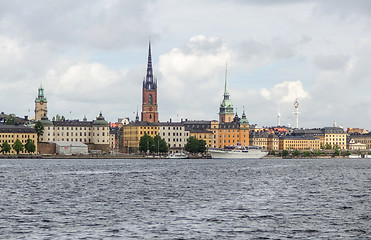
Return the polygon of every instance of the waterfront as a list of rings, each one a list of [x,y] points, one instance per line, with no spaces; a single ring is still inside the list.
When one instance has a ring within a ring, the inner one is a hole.
[[[0,236],[4,239],[24,238],[29,239],[54,239],[77,238],[100,239],[114,238],[121,239],[276,239],[367,239],[371,233],[370,229],[371,211],[371,161],[367,159],[304,159],[256,159],[244,160],[184,159],[180,160],[158,159],[62,159],[55,160],[37,159],[29,160],[1,159],[0,164],[1,191]]]

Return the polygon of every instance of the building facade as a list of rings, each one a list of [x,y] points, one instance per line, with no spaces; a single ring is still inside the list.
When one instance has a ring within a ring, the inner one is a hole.
[[[38,151],[37,146],[37,135],[36,131],[32,128],[27,127],[19,125],[18,126],[12,125],[5,125],[1,124],[0,127],[0,145],[1,145],[5,142],[7,142],[11,147],[11,151],[8,153],[4,153],[2,154],[12,155],[16,154],[16,152],[12,147],[12,146],[17,139],[24,145],[26,144],[28,139],[32,140],[36,146],[35,153],[39,152]],[[19,153],[21,154],[32,154],[27,152],[25,148],[23,148],[25,149]]]
[[[351,133],[350,138],[354,140],[355,143],[358,143],[365,144],[366,148],[367,149],[371,150],[371,133],[366,133],[368,134],[352,134]]]
[[[147,70],[146,76],[143,82],[142,97],[142,106],[141,121],[152,122],[158,122],[159,120],[158,108],[157,101],[157,79],[154,78],[153,73],[152,65],[151,52],[151,44],[149,43],[148,57]]]
[[[285,150],[319,150],[321,146],[320,141],[318,138],[306,136],[281,136],[279,139],[279,149],[280,151]]]
[[[122,151],[128,153],[133,153],[138,151],[139,147],[140,138],[146,134],[152,137],[154,137],[159,134],[159,130],[158,123],[147,122],[141,121],[136,121],[123,126],[123,131],[122,144],[123,148]]]
[[[39,142],[80,142],[88,145],[90,150],[101,150],[105,152],[110,152],[110,131],[109,124],[103,117],[101,112],[100,115],[93,121],[81,121],[77,120],[55,121],[49,121],[47,117],[43,117],[41,121],[44,127],[44,132],[42,136],[40,136]]]
[[[185,146],[187,143],[188,139],[190,136],[190,132],[185,130],[185,127],[183,123],[179,122],[165,122],[161,123],[158,123],[159,135],[161,138],[165,140],[169,147],[169,150],[170,154],[174,153],[178,153],[183,151]]]
[[[340,149],[341,150],[345,150],[347,145],[347,139],[346,141],[347,135],[343,129],[338,127],[326,127],[321,129],[325,136],[325,146],[328,145],[332,147],[332,148],[336,147]]]
[[[38,90],[38,96],[35,100],[35,121],[40,121],[43,116],[47,116],[47,100],[44,94],[44,89],[41,85],[40,88]]]

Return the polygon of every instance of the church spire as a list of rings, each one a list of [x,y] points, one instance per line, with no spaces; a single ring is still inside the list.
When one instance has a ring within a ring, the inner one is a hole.
[[[149,40],[148,58],[147,67],[147,71],[145,79],[143,83],[143,87],[147,89],[147,90],[152,89],[158,88],[157,87],[157,83],[155,78],[154,80],[153,73],[152,63],[151,50],[151,43]]]
[[[228,85],[227,72],[227,64],[226,62],[225,77],[225,83],[224,92],[224,96],[228,96],[229,97],[228,89]]]

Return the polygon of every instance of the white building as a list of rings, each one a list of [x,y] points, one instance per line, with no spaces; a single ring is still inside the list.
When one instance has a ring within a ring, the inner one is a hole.
[[[182,152],[190,136],[190,132],[185,130],[185,127],[183,123],[175,122],[161,122],[163,123],[158,123],[159,132],[159,136],[166,141],[169,147],[169,152],[171,153],[175,153]]]
[[[110,132],[109,125],[100,112],[100,115],[93,121],[81,121],[77,120],[55,121],[49,121],[47,117],[43,117],[41,121],[44,127],[44,133],[40,137],[39,141],[42,142],[79,142],[87,144],[89,147],[89,149],[100,150],[107,152],[109,152],[109,145],[110,141],[109,130]]]

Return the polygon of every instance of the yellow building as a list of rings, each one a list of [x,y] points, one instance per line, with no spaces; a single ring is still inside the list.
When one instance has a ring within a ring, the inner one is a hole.
[[[199,129],[201,130],[191,130],[190,133],[191,138],[192,136],[198,139],[199,140],[204,140],[209,148],[213,146],[214,139],[214,135],[212,131],[207,130],[203,130]]]
[[[284,136],[279,138],[279,150],[319,150],[320,148],[320,141],[318,138],[312,137],[289,136],[288,136]]]
[[[336,147],[336,146],[341,150],[345,150],[346,148],[346,135],[347,135],[343,129],[342,128],[334,127],[326,127],[321,129],[325,136],[325,146],[328,145],[329,145],[332,147]]]
[[[159,134],[159,128],[157,124],[155,123],[146,122],[142,121],[138,121],[136,122],[132,122],[128,124],[123,126],[123,137],[122,141],[123,151],[128,153],[137,151],[139,147],[140,138],[146,134],[152,137],[154,137]]]
[[[250,137],[249,140],[250,146],[257,146],[264,147],[262,148],[268,149],[268,133],[266,132],[257,132],[253,131],[249,133]]]
[[[279,138],[274,134],[270,134],[268,135],[267,144],[267,150],[271,151],[274,150],[279,150]]]
[[[28,139],[32,140],[35,144],[36,148],[34,153],[37,153],[37,135],[36,131],[32,128],[27,127],[23,126],[5,125],[0,125],[0,142],[1,146],[4,142],[8,142],[8,143],[11,147],[11,151],[8,153],[3,153],[6,154],[11,155],[16,154],[16,152],[12,147],[12,146],[17,139],[23,144],[23,146],[26,144]],[[21,154],[29,154],[24,147],[24,150],[19,153]]]

